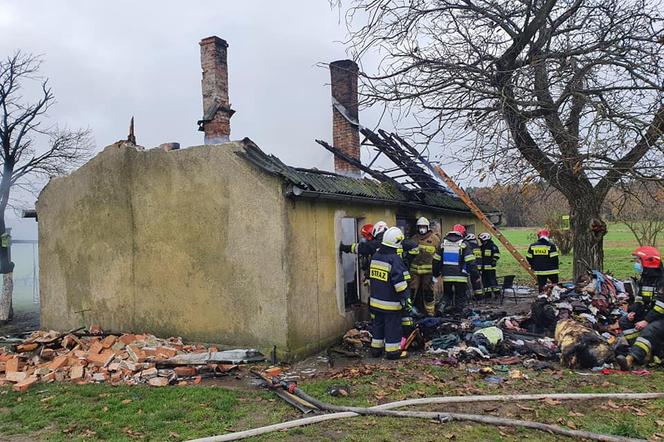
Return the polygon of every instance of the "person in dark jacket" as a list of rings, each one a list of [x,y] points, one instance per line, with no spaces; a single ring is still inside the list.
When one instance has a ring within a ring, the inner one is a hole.
[[[497,263],[500,258],[500,251],[496,244],[492,240],[491,234],[487,232],[484,232],[479,235],[481,246],[481,260],[478,264],[482,278],[482,284],[484,288],[485,297],[497,299],[500,292],[500,288],[497,281],[496,271],[497,269]]]
[[[538,231],[538,240],[529,246],[526,257],[529,264],[536,276],[539,290],[540,293],[549,280],[556,285],[559,281],[559,254],[555,245],[549,240],[550,232],[546,229],[542,229]]]
[[[477,240],[476,234],[471,233],[467,233],[464,238],[469,248],[475,257],[476,266],[481,263],[481,247]],[[481,279],[478,278],[477,280],[471,280],[472,291],[474,297],[477,301],[484,299],[484,290]]]
[[[653,355],[658,355],[664,348],[664,271],[660,252],[655,247],[645,246],[637,249],[634,253],[636,270],[645,273],[648,268],[646,279],[642,276],[639,293],[635,297],[635,305],[631,306],[628,318],[632,321],[636,321],[633,325],[633,330],[624,330],[625,337],[634,342],[627,356],[622,355],[617,357],[617,362],[624,371],[630,369],[635,365],[640,365],[649,361]]]
[[[370,291],[369,308],[373,315],[371,351],[372,356],[379,357],[384,351],[388,359],[396,359],[407,356],[405,352],[401,353],[402,327],[402,308],[410,295],[408,283],[404,277],[405,265],[397,253],[404,239],[404,235],[399,228],[393,227],[385,232],[381,245],[372,258],[370,266]]]
[[[341,243],[339,247],[340,252],[347,253],[353,253],[370,258],[381,246],[384,233],[388,230],[388,225],[383,221],[378,221],[373,227],[372,235],[373,239],[351,244],[345,244]],[[418,253],[418,244],[414,241],[406,239],[402,241],[401,245],[397,251],[398,255],[401,257],[408,268],[409,263]],[[405,276],[409,282],[411,278],[410,272],[406,271]]]
[[[457,224],[444,238],[438,250],[433,258],[433,278],[443,277],[443,301],[447,309],[451,309],[462,312],[466,304],[468,288],[468,277],[472,280],[478,280],[480,276],[476,268],[474,255],[464,240],[466,230],[464,226]]]

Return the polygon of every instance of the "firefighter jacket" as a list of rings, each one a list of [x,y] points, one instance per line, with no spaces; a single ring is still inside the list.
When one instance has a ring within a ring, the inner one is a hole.
[[[528,262],[535,274],[539,276],[543,276],[559,274],[559,254],[555,245],[545,238],[541,238],[529,246],[526,256]]]
[[[470,248],[472,252],[475,257],[475,263],[478,267],[481,263],[481,248],[479,243],[475,240],[466,240],[466,242]]]
[[[481,270],[495,270],[496,268],[497,262],[500,258],[500,250],[493,241],[491,239],[482,242],[481,247],[481,261],[479,265]]]
[[[444,282],[467,282],[469,274],[474,280],[479,277],[475,263],[475,256],[471,249],[461,235],[455,232],[449,232],[443,239],[438,250],[433,257],[433,276],[438,277],[442,275]]]
[[[432,265],[433,257],[440,243],[440,237],[434,233],[430,231],[422,235],[417,233],[410,239],[414,242],[418,244],[418,248],[409,252],[410,260],[410,273],[418,275],[427,274],[432,274]]]
[[[382,247],[382,236],[379,238],[368,241],[362,241],[358,243],[353,243],[351,246],[351,253],[371,257],[376,253],[378,249]],[[407,263],[411,256],[416,256],[418,253],[418,244],[410,240],[404,240],[402,243],[402,247],[396,250],[397,255],[403,259]],[[406,268],[404,276],[408,282],[412,278],[408,270],[408,265],[404,264]]]
[[[381,246],[379,250],[373,255],[370,265],[370,297],[369,304],[370,308],[379,311],[389,313],[400,313],[403,305],[405,301],[410,295],[408,287],[408,283],[404,275],[407,271],[405,265],[395,249],[385,246]]]
[[[639,290],[635,297],[634,303],[629,308],[629,312],[637,312],[637,317],[643,317],[648,323],[658,319],[664,318],[664,272],[661,268],[657,269],[653,269],[645,268],[639,282]]]

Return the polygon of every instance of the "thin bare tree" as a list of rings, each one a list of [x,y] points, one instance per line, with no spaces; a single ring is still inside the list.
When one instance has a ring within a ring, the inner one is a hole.
[[[661,0],[349,0],[342,3],[349,32],[348,48],[354,59],[373,63],[362,72],[364,104],[385,104],[402,118],[402,129],[444,158],[463,165],[463,171],[477,177],[492,176],[501,183],[519,183],[539,176],[561,192],[569,202],[574,242],[574,277],[591,268],[603,268],[603,238],[607,230],[600,210],[609,190],[622,180],[661,177],[664,167],[662,136],[664,129],[664,36]]]
[[[54,96],[47,80],[39,76],[41,61],[38,57],[20,51],[0,61],[0,156],[2,163],[2,173],[0,177],[0,237],[5,238],[0,247],[0,272],[3,276],[3,286],[0,295],[0,323],[11,320],[13,312],[12,305],[14,263],[10,261],[9,247],[5,215],[13,195],[12,190],[18,188],[30,188],[32,184],[50,177],[63,174],[89,157],[91,138],[88,130],[68,130],[45,124],[45,117],[54,103]],[[35,96],[34,100],[25,97],[30,95]]]

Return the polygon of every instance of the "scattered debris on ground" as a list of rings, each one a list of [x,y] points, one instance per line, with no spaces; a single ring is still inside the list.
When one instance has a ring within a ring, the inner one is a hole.
[[[13,391],[24,391],[39,382],[61,382],[68,381],[80,384],[92,382],[129,385],[144,384],[155,386],[198,384],[205,378],[225,376],[237,369],[239,364],[264,361],[264,356],[256,350],[241,349],[222,351],[213,346],[183,344],[182,338],[161,339],[149,334],[115,334],[105,333],[97,327],[92,326],[89,330],[79,329],[64,333],[53,331],[37,331],[14,345],[11,352],[0,346],[0,385],[13,384]]]

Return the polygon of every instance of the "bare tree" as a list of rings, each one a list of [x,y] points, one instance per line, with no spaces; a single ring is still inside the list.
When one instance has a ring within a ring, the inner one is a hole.
[[[601,208],[609,190],[622,180],[661,176],[664,164],[662,133],[664,129],[663,80],[664,31],[659,0],[349,0],[346,13],[350,53],[359,61],[367,52],[382,57],[376,67],[363,74],[364,104],[385,103],[409,122],[410,136],[432,147],[436,142],[445,146],[442,155],[464,166],[464,172],[479,176],[493,175],[500,182],[519,183],[538,175],[561,192],[569,202],[575,250],[574,275],[578,276],[590,268],[602,269],[604,225]]]
[[[664,231],[664,190],[662,183],[642,182],[633,182],[612,192],[607,199],[611,207],[615,219],[627,226],[634,236],[639,244],[643,246],[647,245],[656,246],[659,235]]]
[[[41,63],[39,57],[18,52],[0,61],[0,152],[2,163],[2,173],[0,177],[0,236],[7,237],[5,213],[10,203],[13,189],[20,187],[27,188],[37,180],[65,173],[88,157],[91,145],[89,130],[62,130],[54,126],[44,126],[45,115],[54,103],[54,97],[47,79],[39,78],[38,73]],[[5,240],[0,248],[0,272],[3,276],[3,287],[0,296],[0,323],[11,320],[13,285],[12,274],[14,266],[9,257],[9,246]],[[46,146],[40,150],[37,145],[43,140]],[[33,102],[26,98],[27,94],[36,96]]]

